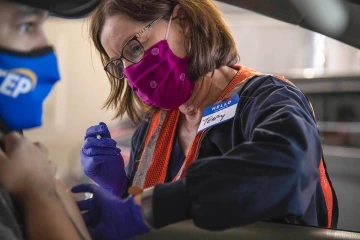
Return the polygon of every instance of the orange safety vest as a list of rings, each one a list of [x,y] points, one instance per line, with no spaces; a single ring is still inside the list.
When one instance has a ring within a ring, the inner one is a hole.
[[[147,133],[146,134],[139,165],[133,181],[133,185],[145,188],[151,187],[158,183],[164,183],[166,177],[173,144],[178,121],[181,112],[177,109],[172,111],[160,110],[155,113],[150,121]],[[256,76],[264,75],[255,70],[242,66],[236,65],[235,68],[239,68],[238,72],[219,97],[218,96],[217,102],[221,101],[225,98],[235,96],[248,80]],[[320,179],[321,185],[325,199],[328,217],[328,226],[330,229],[332,225],[333,197],[333,193],[326,172],[323,159],[321,159],[319,167]],[[206,130],[203,130],[197,134],[190,148],[189,152],[186,156],[183,165],[178,174],[173,181],[183,178],[188,168],[196,159],[202,137]],[[275,76],[279,79],[284,81],[293,86],[293,83],[281,76]]]

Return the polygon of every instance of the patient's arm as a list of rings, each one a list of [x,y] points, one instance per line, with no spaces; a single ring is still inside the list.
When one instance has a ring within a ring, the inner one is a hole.
[[[65,209],[74,226],[75,226],[84,239],[88,239],[91,240],[91,238],[89,234],[85,224],[77,206],[69,190],[67,190],[60,180],[56,180],[56,190],[57,194]]]
[[[26,201],[22,201],[21,208],[24,216],[27,238],[31,240],[40,239],[51,239],[60,240],[71,239],[78,240],[83,239],[81,235],[72,222],[66,211],[64,206],[59,197],[58,197],[56,193],[52,195],[47,194],[45,195],[32,195],[28,196]]]
[[[37,196],[33,196],[29,197],[29,201],[26,201],[23,206],[23,210],[28,237],[30,239],[62,239],[82,239],[91,240],[91,238],[77,206],[71,194],[65,187],[60,180],[55,180],[56,188],[56,194],[52,197],[48,196],[45,198],[38,199]]]
[[[34,240],[43,239],[70,240],[90,239],[81,225],[81,219],[79,211],[73,210],[75,206],[64,190],[54,178],[54,174],[48,161],[48,157],[47,153],[39,144],[35,145],[17,133],[10,133],[1,139],[5,145],[5,149],[0,151],[0,183],[9,193],[16,202],[23,215],[27,239]]]

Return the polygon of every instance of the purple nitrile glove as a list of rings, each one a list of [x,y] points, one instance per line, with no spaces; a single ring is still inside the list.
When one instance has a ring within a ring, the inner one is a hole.
[[[141,208],[140,206],[135,204],[132,195],[126,199],[122,199],[114,196],[93,184],[83,184],[73,187],[71,192],[78,193],[84,193],[88,192],[93,194],[92,198],[76,202],[81,212],[85,212],[82,215],[89,232],[93,240],[101,239],[102,240],[123,240],[132,238],[149,232],[150,228],[145,223],[143,219]]]
[[[111,138],[110,133],[105,123],[101,122],[99,125],[93,126],[87,129],[84,144],[81,150],[81,163],[85,174],[94,181],[102,188],[110,192],[116,196],[121,196],[125,193],[127,185],[127,177],[125,172],[123,156],[120,154],[121,150],[116,147],[116,142]]]

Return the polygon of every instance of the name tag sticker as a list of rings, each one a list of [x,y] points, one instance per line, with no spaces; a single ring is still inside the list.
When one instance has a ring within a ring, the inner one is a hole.
[[[239,95],[236,94],[233,98],[229,99],[226,100],[211,106],[205,108],[201,122],[198,131],[199,132],[203,130],[231,119],[235,116],[236,109],[239,101]]]

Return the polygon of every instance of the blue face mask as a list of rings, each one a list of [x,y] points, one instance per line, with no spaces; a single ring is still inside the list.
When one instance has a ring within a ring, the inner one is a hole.
[[[55,83],[60,79],[57,61],[53,48],[48,47],[29,53],[23,53],[0,49],[0,118],[10,130],[21,130],[41,126],[42,122],[42,105],[44,100],[48,95]]]

